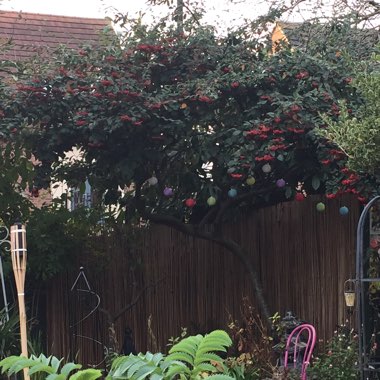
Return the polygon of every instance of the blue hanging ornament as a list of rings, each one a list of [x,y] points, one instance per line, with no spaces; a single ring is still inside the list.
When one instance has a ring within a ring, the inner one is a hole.
[[[231,198],[233,198],[237,196],[237,190],[233,188],[228,191],[228,196]]]

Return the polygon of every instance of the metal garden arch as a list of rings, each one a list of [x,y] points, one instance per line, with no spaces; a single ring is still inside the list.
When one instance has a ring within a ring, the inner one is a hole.
[[[357,316],[357,320],[359,343],[359,347],[358,368],[360,376],[360,380],[379,379],[376,375],[380,374],[380,360],[371,360],[370,349],[371,351],[370,342],[368,339],[367,323],[368,313],[368,308],[366,304],[367,296],[366,291],[370,283],[375,282],[380,282],[379,273],[377,277],[370,277],[365,269],[366,261],[364,241],[365,225],[371,209],[376,203],[380,201],[380,196],[376,196],[365,206],[360,216],[357,228],[356,267],[356,280]]]

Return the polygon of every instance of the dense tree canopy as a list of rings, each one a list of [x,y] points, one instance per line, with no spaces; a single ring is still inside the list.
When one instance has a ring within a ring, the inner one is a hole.
[[[272,49],[240,32],[224,37],[217,37],[211,29],[199,27],[184,34],[157,26],[149,28],[139,25],[122,47],[115,38],[97,49],[84,48],[79,51],[61,50],[56,52],[51,62],[35,65],[11,92],[4,104],[4,116],[1,121],[1,129],[10,139],[21,140],[42,163],[38,168],[41,183],[48,183],[53,178],[67,181],[71,186],[76,186],[88,179],[102,204],[118,204],[125,221],[144,219],[168,225],[195,236],[212,240],[233,252],[245,265],[252,279],[264,314],[268,315],[255,271],[246,252],[237,244],[220,235],[217,226],[241,207],[257,207],[290,199],[301,201],[310,193],[326,193],[330,199],[345,191],[354,192],[363,202],[367,193],[360,187],[359,177],[345,167],[346,155],[315,131],[326,126],[320,114],[328,114],[334,121],[340,113],[339,101],[343,98],[353,114],[357,111],[358,98],[350,84],[352,74],[343,52],[325,41],[324,48],[309,53],[284,47],[273,54]],[[67,165],[61,159],[73,147],[80,149],[83,158]],[[200,227],[210,223],[216,227],[206,231]],[[334,28],[331,35],[340,31]]]
[[[349,103],[354,101],[349,70],[340,54],[313,56],[285,49],[273,55],[255,41],[244,40],[240,37],[217,39],[210,30],[202,29],[189,36],[178,36],[160,31],[140,31],[122,50],[116,42],[97,50],[85,49],[78,52],[63,52],[49,68],[49,74],[34,75],[31,81],[18,86],[9,106],[10,118],[5,117],[6,128],[15,136],[24,135],[43,165],[45,180],[50,178],[53,163],[53,173],[75,185],[87,178],[107,203],[128,202],[132,196],[144,201],[148,211],[164,210],[181,217],[184,211],[184,201],[189,198],[196,200],[195,209],[208,209],[207,199],[215,197],[217,209],[234,194],[231,189],[244,198],[254,205],[295,197],[299,183],[306,192],[323,191],[335,192],[339,190],[338,182],[344,174],[336,175],[341,154],[316,136],[312,129],[321,126],[320,112],[335,116],[339,114],[338,100],[344,98]],[[69,166],[59,164],[59,157],[74,146],[83,150],[83,159]],[[132,187],[133,191],[120,191]]]

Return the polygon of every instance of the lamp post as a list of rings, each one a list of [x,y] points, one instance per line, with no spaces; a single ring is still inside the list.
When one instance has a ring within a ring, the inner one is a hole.
[[[21,353],[24,357],[28,358],[27,341],[26,317],[24,293],[27,257],[26,236],[26,232],[25,225],[16,222],[11,228],[10,238],[11,242],[11,254],[12,264],[18,296],[20,325],[21,343]],[[24,368],[24,379],[29,380],[28,369]]]

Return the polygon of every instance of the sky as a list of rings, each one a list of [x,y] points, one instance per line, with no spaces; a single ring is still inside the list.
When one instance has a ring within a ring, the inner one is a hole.
[[[139,11],[145,12],[145,23],[151,21],[153,10],[155,15],[161,14],[162,16],[167,14],[167,6],[151,7],[147,6],[145,0],[0,0],[0,9],[5,10],[19,11],[48,14],[97,18],[103,18],[107,16],[113,18],[116,10],[131,17],[136,16]],[[235,0],[236,3],[232,6],[229,0],[205,0],[206,8],[206,15],[203,21],[218,26],[218,29],[226,30],[230,26],[242,25],[242,19],[255,19],[259,16],[267,12],[269,0],[250,0],[246,2],[239,0]],[[309,0],[303,2],[301,14],[294,12],[282,21],[302,21],[306,18],[324,15],[328,15],[331,11],[331,5],[335,2],[332,0]],[[317,13],[311,12],[312,9],[316,10],[317,3],[324,6],[319,7]],[[355,0],[348,0],[348,3],[353,3]]]
[[[115,9],[125,14],[134,15],[141,11],[147,14],[147,20],[152,9],[146,5],[145,0],[1,0],[0,5],[0,9],[4,10],[21,11],[35,13],[98,18],[102,18],[107,16],[112,17]],[[230,25],[234,20],[246,17],[254,19],[260,14],[265,12],[266,7],[259,4],[259,0],[251,1],[255,6],[249,6],[242,4],[234,5],[232,9],[227,0],[207,0],[207,21],[213,23],[219,18],[223,20],[224,25]],[[167,8],[162,6],[160,11],[164,12]],[[157,6],[154,11],[157,13]]]

